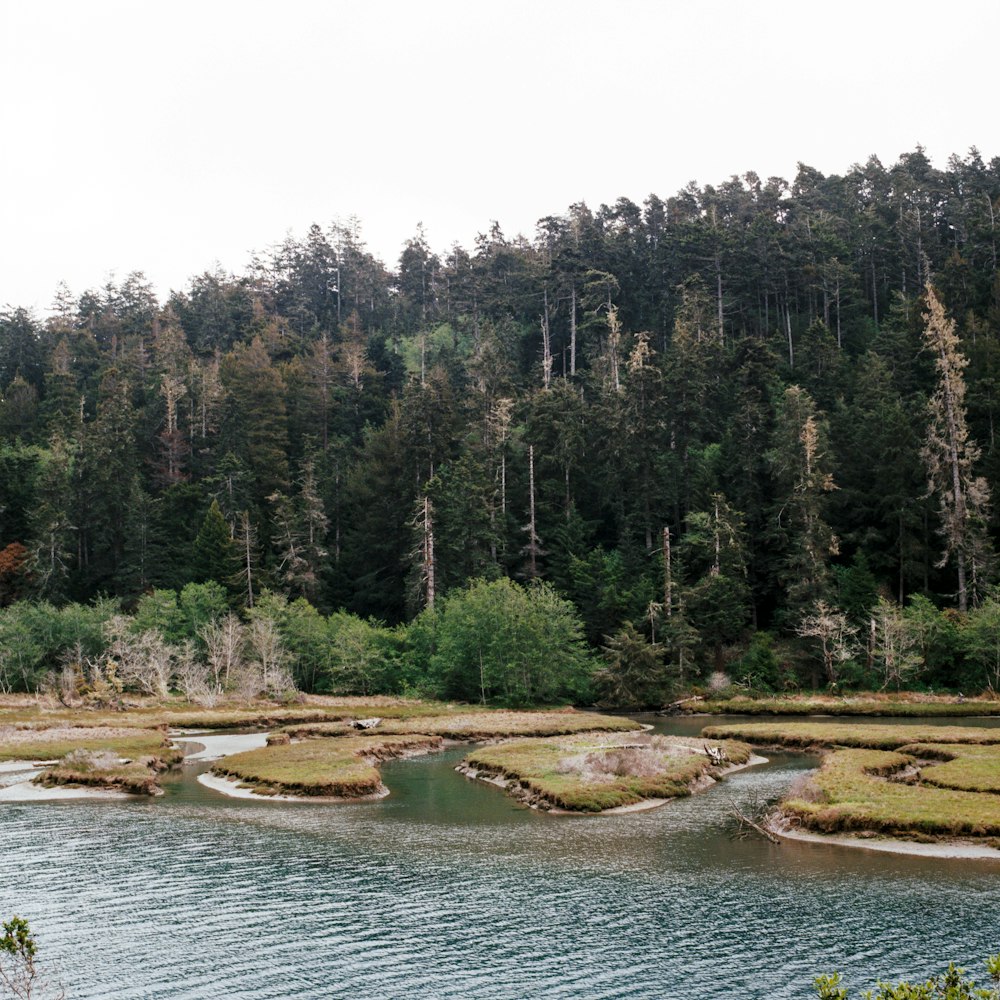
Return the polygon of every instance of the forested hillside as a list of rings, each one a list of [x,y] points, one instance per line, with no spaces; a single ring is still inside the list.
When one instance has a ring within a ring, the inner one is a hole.
[[[1000,479],[995,425],[1000,404],[1000,285],[997,268],[1000,158],[986,163],[975,150],[936,169],[919,148],[888,168],[874,158],[835,177],[801,165],[793,181],[746,175],[635,204],[625,199],[594,210],[581,203],[539,221],[534,237],[509,238],[494,224],[467,249],[435,252],[419,228],[391,270],[366,249],[358,224],[318,226],[258,257],[243,275],[204,273],[159,302],[141,272],[76,297],[64,289],[46,320],[11,305],[0,316],[0,604],[45,599],[56,605],[112,596],[132,610],[142,594],[213,580],[225,588],[234,609],[253,604],[264,590],[396,624],[476,578],[541,579],[576,606],[591,645],[608,647],[611,668],[641,669],[642,657],[707,671],[739,657],[756,629],[818,643],[817,664],[836,679],[838,630],[888,643],[901,606],[930,622],[924,632],[963,627],[962,613],[989,604],[997,520],[988,498]],[[928,664],[923,665],[937,683],[960,684],[957,668]],[[750,650],[773,673],[766,636]],[[870,644],[857,662],[886,661]]]

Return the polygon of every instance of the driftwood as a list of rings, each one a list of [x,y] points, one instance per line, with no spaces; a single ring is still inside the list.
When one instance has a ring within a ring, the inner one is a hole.
[[[367,730],[372,729],[379,725],[383,720],[382,718],[376,717],[375,718],[361,719],[353,720],[350,724],[354,729],[361,730]]]
[[[754,831],[766,839],[771,843],[780,846],[781,840],[741,810],[736,804],[734,800],[730,798],[731,813],[735,816],[739,823],[740,836],[745,836],[748,831]]]
[[[725,751],[722,747],[715,747],[705,744],[704,751],[714,765],[721,766],[729,762],[728,757]]]
[[[685,710],[685,706],[694,703],[706,701],[703,696],[693,696],[688,698],[683,699],[670,703],[660,710],[657,714],[662,715],[676,715],[681,713]]]

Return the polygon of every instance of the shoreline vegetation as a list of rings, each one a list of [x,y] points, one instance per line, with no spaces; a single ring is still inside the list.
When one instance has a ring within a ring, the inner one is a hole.
[[[692,715],[856,716],[869,717],[956,718],[1000,716],[1000,699],[984,697],[966,698],[955,695],[930,695],[912,692],[892,693],[864,692],[842,696],[816,694],[783,696],[741,696],[692,698],[676,703],[677,711]]]
[[[709,726],[703,731],[706,738],[740,738],[755,745],[806,750],[821,754],[819,769],[801,776],[767,819],[767,828],[778,836],[847,846],[944,857],[1000,858],[1000,730],[968,727],[787,722],[778,724],[755,723]]]
[[[674,798],[686,796],[709,786],[729,770],[756,762],[749,746],[733,741],[711,742],[692,738],[639,734],[606,734],[586,733],[552,739],[522,739],[480,748],[470,753],[456,769],[468,777],[500,786],[512,797],[529,807],[554,812],[593,813],[630,810],[636,807],[654,807]]]

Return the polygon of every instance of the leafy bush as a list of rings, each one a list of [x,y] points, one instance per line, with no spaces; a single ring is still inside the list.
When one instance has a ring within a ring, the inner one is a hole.
[[[440,696],[468,701],[491,701],[514,706],[582,699],[587,695],[591,676],[591,659],[584,645],[582,625],[571,604],[558,596],[551,587],[541,583],[525,588],[505,578],[491,582],[476,580],[468,588],[450,593],[437,612],[436,650],[430,656],[430,682]]]

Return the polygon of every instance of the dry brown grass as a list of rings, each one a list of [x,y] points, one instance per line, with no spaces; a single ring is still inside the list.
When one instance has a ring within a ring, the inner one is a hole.
[[[54,760],[65,756],[75,750],[101,751],[108,750],[122,757],[159,756],[171,754],[165,733],[138,728],[115,726],[57,726],[45,729],[27,729],[0,725],[0,760]]]
[[[629,732],[641,730],[641,725],[627,718],[574,710],[525,712],[476,710],[465,709],[447,714],[407,718],[385,718],[372,732],[388,735],[431,734],[454,740],[481,742],[502,738],[560,736],[583,732]],[[346,721],[289,725],[284,728],[293,738],[330,736],[341,737],[356,732]]]
[[[888,725],[812,722],[743,723],[709,726],[702,731],[705,737],[715,739],[737,739],[758,745],[800,748],[817,748],[838,746],[890,750],[914,743],[1000,744],[1000,728],[924,725]]]
[[[160,757],[148,757],[123,763],[117,754],[109,751],[73,750],[56,765],[46,769],[35,781],[46,786],[68,785],[93,787],[139,794],[154,795],[161,793],[158,775],[169,763]]]

